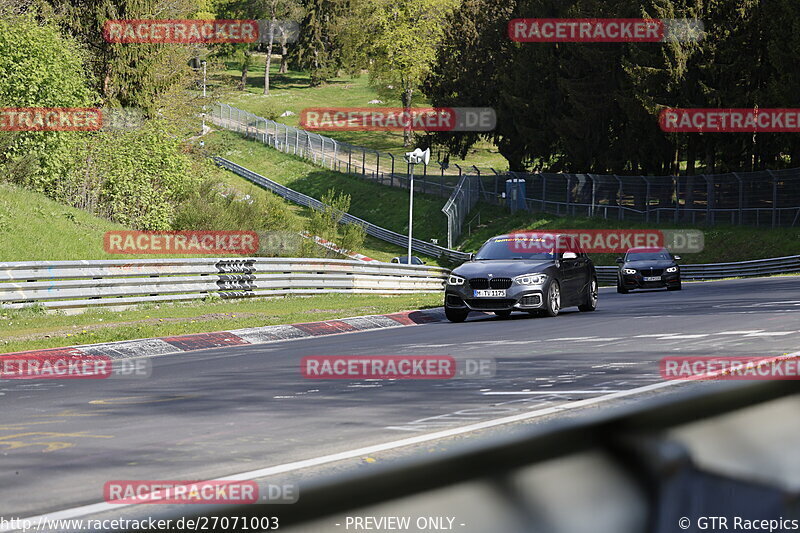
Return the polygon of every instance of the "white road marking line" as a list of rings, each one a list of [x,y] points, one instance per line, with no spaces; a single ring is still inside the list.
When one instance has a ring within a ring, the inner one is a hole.
[[[540,417],[601,403],[658,389],[670,387],[684,382],[676,380],[671,380],[613,393],[598,397],[586,399],[500,418],[489,420],[451,429],[434,432],[384,443],[317,457],[254,470],[215,479],[210,481],[246,481],[322,465],[413,445],[419,444]],[[25,518],[21,518],[20,522],[27,521],[41,523],[54,520],[74,518],[109,511],[116,511],[136,504],[115,504],[101,502]],[[12,531],[10,522],[5,525],[0,525],[0,532]]]
[[[726,331],[714,333],[716,335],[743,335],[761,332],[765,330],[743,330],[741,331]]]
[[[744,336],[746,337],[750,337],[771,336],[777,336],[788,335],[794,333],[794,331],[786,331],[784,332],[767,332],[751,333]]]
[[[554,341],[576,341],[591,340],[597,338],[595,337],[567,337],[565,338],[543,339],[542,338],[541,342]]]
[[[635,335],[634,338],[653,338],[667,336],[678,335],[678,333],[660,333],[656,334],[651,334]]]
[[[527,391],[485,392],[482,395],[530,395],[543,394],[547,395],[560,394],[591,394],[614,393],[618,393],[623,391],[615,390],[582,390],[558,391],[552,390],[554,391]]]
[[[709,336],[709,334],[690,334],[686,335],[673,335],[664,337],[660,337],[659,340],[683,339],[690,339],[701,338]]]

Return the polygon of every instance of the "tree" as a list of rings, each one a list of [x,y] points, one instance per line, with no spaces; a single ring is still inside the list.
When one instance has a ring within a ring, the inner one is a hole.
[[[53,20],[71,36],[80,43],[87,54],[86,63],[91,75],[93,87],[100,96],[104,105],[141,108],[150,116],[156,115],[165,104],[160,97],[169,93],[176,87],[186,87],[192,75],[188,63],[196,53],[196,47],[161,44],[117,44],[107,42],[102,34],[104,23],[108,20],[123,19],[189,19],[203,6],[196,0],[172,0],[166,3],[155,0],[42,0],[53,7]]]
[[[354,0],[351,5],[354,15],[346,20],[346,37],[347,49],[351,51],[350,63],[360,60],[368,65],[371,84],[378,89],[378,93],[400,98],[404,110],[410,110],[413,97],[430,71],[436,57],[436,51],[445,32],[444,24],[446,18],[458,4],[458,0]],[[404,133],[404,146],[410,146],[413,140],[412,130],[406,129]]]
[[[266,14],[269,20],[267,48],[267,55],[265,63],[263,95],[269,95],[270,85],[270,71],[273,48],[275,42],[276,34],[282,46],[282,58],[281,65],[283,68],[287,43],[293,31],[290,22],[296,21],[301,17],[302,11],[302,6],[298,0],[265,0]]]
[[[501,114],[502,94],[501,85],[516,82],[510,78],[527,74],[509,71],[516,52],[511,41],[507,37],[507,23],[512,17],[516,2],[498,2],[494,0],[465,0],[456,10],[447,17],[441,42],[431,69],[424,81],[423,90],[435,107],[491,107]],[[480,139],[489,140],[498,145],[501,153],[509,162],[512,170],[525,170],[522,162],[530,136],[518,130],[524,121],[499,120],[495,131],[486,133],[464,132],[447,132],[431,134],[432,141],[444,146],[452,153],[464,158],[471,146]],[[528,80],[519,80],[527,87]]]
[[[290,58],[290,62],[295,68],[309,71],[310,77],[310,86],[318,86],[334,76],[341,63],[338,29],[339,17],[348,12],[348,0],[304,0],[303,7],[305,11],[305,15],[300,25],[300,32],[299,39]]]
[[[238,89],[242,91],[246,90],[249,70],[253,63],[252,52],[254,47],[254,43],[220,43],[212,45],[212,56],[220,58],[229,58],[235,60],[241,73]],[[215,6],[216,17],[220,19],[258,19],[260,11],[259,3],[248,0],[218,0]]]
[[[311,218],[308,222],[306,231],[313,236],[317,236],[334,243],[344,250],[355,251],[362,246],[366,234],[364,229],[361,225],[353,224],[342,224],[341,220],[350,208],[351,197],[344,193],[338,193],[330,188],[321,199],[324,206],[313,211]],[[304,255],[312,255],[315,248],[312,241],[305,241]]]
[[[0,21],[0,107],[88,107],[96,102],[97,96],[89,87],[83,68],[83,57],[78,45],[74,40],[61,36],[54,25],[37,23],[32,14],[10,15]],[[10,178],[37,191],[47,191],[55,174],[64,171],[71,149],[83,134],[77,132],[30,131],[26,132],[5,132],[0,141],[0,169]]]

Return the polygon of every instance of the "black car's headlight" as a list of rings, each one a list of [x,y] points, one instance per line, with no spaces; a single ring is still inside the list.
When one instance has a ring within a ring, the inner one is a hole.
[[[447,285],[463,285],[465,281],[465,278],[455,275],[451,274],[448,279],[447,283],[449,284]]]
[[[514,283],[521,285],[527,285],[538,286],[542,285],[546,282],[548,275],[541,273],[533,273],[531,274],[525,274],[514,278]]]
[[[637,271],[634,269],[625,268],[623,271],[624,274],[632,275],[636,274]]]
[[[673,273],[678,271],[678,267],[676,266],[672,266],[674,267],[668,267],[666,270],[667,273]]]

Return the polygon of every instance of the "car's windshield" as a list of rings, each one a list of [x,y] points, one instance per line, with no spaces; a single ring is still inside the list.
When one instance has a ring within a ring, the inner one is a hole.
[[[656,252],[631,252],[627,254],[626,259],[627,262],[645,261],[664,260],[671,260],[672,258],[668,252],[662,251],[658,251]]]
[[[508,238],[502,239],[494,239],[485,243],[475,255],[475,260],[511,260],[515,259],[522,260],[552,260],[555,256],[555,252],[544,252],[535,249],[527,250],[522,246],[515,244],[514,239]]]

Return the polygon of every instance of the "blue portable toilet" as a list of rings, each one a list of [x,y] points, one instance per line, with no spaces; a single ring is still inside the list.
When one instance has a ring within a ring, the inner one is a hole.
[[[517,210],[527,210],[526,195],[526,180],[518,178],[516,179],[510,179],[506,180],[506,204],[513,213]]]

